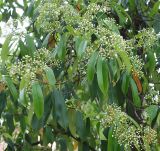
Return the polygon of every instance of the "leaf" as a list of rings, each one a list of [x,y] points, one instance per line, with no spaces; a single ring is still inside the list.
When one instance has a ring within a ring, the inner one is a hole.
[[[29,79],[24,76],[23,76],[20,83],[19,90],[19,97],[18,101],[23,105],[25,106],[26,105],[26,101],[25,97],[26,91],[25,92],[27,85],[28,87]]]
[[[28,52],[30,56],[33,56],[33,54],[36,50],[36,46],[35,46],[33,37],[29,36],[31,35],[26,34],[25,36],[26,44],[27,47],[29,52]]]
[[[132,68],[130,60],[126,52],[124,51],[119,51],[118,49],[118,53],[123,61],[124,65],[125,65],[128,72],[129,74],[131,71],[131,66]]]
[[[147,113],[147,114],[149,117],[150,125],[151,123],[157,115],[158,107],[159,106],[154,105],[150,105],[150,106],[145,109],[145,110]]]
[[[0,117],[1,119],[1,115],[4,110],[6,106],[7,101],[7,97],[5,92],[1,92],[0,95]]]
[[[106,62],[103,62],[102,58],[100,57],[98,58],[97,67],[97,79],[99,87],[103,94],[106,95],[108,92],[109,83],[108,72],[108,68]]]
[[[159,13],[155,15],[153,23],[153,27],[156,33],[158,34],[160,31],[160,14]]]
[[[113,140],[113,136],[112,138],[113,133],[113,129],[111,128],[109,130],[108,139],[108,143],[107,147],[108,145],[107,150],[109,151],[113,151],[114,150],[114,146],[113,148],[114,145],[113,142],[114,144]]]
[[[9,45],[12,38],[12,35],[10,35],[12,34],[8,35],[2,47],[1,56],[2,61],[3,61],[4,63],[5,59],[6,61],[9,55],[9,47],[10,49]]]
[[[143,81],[142,85],[143,89],[143,93],[147,93],[146,92],[148,88],[148,86],[149,84],[147,79],[144,75],[143,77]]]
[[[77,50],[78,57],[81,57],[83,53],[84,53],[87,46],[87,41],[86,40],[82,40],[79,45],[78,49]]]
[[[90,84],[91,83],[92,83],[94,77],[95,71],[95,65],[97,60],[98,54],[96,51],[95,54],[94,52],[88,62],[87,69],[87,78]]]
[[[53,71],[50,67],[49,67],[45,68],[45,70],[46,76],[50,86],[53,88],[55,85],[56,81]]]
[[[67,34],[63,34],[60,39],[60,43],[59,41],[57,48],[56,46],[56,51],[58,55],[59,58],[63,60],[65,56],[66,52],[66,44],[68,37],[68,35]]]
[[[63,97],[61,92],[57,90],[54,90],[53,93],[55,101],[55,110],[56,118],[59,124],[65,129],[68,127],[68,121],[67,110],[64,98]]]
[[[20,52],[21,56],[23,56],[27,55],[29,51],[28,50],[27,46],[25,46],[22,40],[19,40],[19,44]]]
[[[148,61],[146,65],[145,64],[145,68],[148,68],[150,74],[153,74],[151,73],[155,70],[156,64],[156,62],[155,57],[153,52],[149,51],[148,51],[147,55],[147,59]]]
[[[44,100],[42,91],[41,87],[38,82],[34,82],[32,85],[32,95],[33,101],[34,111],[38,119],[40,119],[42,117],[44,110]]]
[[[76,136],[76,113],[73,109],[69,109],[68,112],[69,123],[69,127],[70,131],[73,136]]]
[[[160,5],[160,1],[157,1],[154,5],[149,15],[151,17],[153,17],[156,13],[157,15]]]
[[[13,97],[14,101],[17,101],[18,97],[18,93],[16,88],[14,84],[13,83],[11,78],[7,76],[4,76],[4,80],[5,80],[10,91]]]
[[[83,120],[83,116],[81,112],[77,111],[76,116],[76,129],[77,133],[82,140],[85,140],[86,138],[86,133],[85,130],[86,132],[85,124]]]
[[[132,92],[133,102],[136,107],[140,107],[141,105],[141,101],[139,97],[137,87],[133,79],[131,77],[130,79],[131,88]]]
[[[121,88],[123,93],[126,95],[128,91],[129,85],[129,76],[126,71],[123,75],[122,79],[122,83]]]

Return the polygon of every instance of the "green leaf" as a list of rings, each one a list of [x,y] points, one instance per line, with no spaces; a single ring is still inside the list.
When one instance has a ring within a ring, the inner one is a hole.
[[[5,92],[0,92],[0,117],[1,119],[1,115],[4,110],[6,106],[7,101],[7,97]]]
[[[151,105],[144,110],[146,111],[148,116],[149,116],[149,119],[150,125],[151,123],[156,116],[157,116],[158,106],[154,105]]]
[[[126,71],[123,75],[122,79],[122,83],[121,88],[123,93],[126,95],[128,91],[129,85],[129,76]]]
[[[38,82],[34,82],[32,85],[32,95],[33,101],[34,111],[38,119],[40,119],[42,117],[44,110],[44,100],[42,91],[41,87]]]
[[[108,72],[108,68],[106,62],[103,61],[101,57],[98,58],[97,67],[97,79],[99,87],[103,94],[106,96],[108,92],[109,83]]]
[[[153,27],[156,33],[158,34],[160,31],[160,14],[159,13],[155,15],[153,23]]]
[[[14,101],[17,101],[18,97],[18,93],[16,88],[14,84],[13,83],[11,78],[7,76],[4,76],[4,80],[5,80],[10,91],[13,97]]]
[[[95,54],[94,52],[88,62],[87,71],[87,76],[89,83],[92,83],[94,77],[95,71],[95,65],[97,60],[98,54],[96,51]]]
[[[77,133],[82,140],[85,140],[86,138],[86,131],[85,124],[83,120],[83,116],[81,112],[77,111],[76,116],[76,129]]]
[[[1,56],[2,61],[3,61],[4,63],[5,59],[6,61],[9,55],[9,49],[10,49],[9,45],[12,38],[12,37],[11,33],[10,35],[8,35],[2,47]]]
[[[131,71],[131,66],[132,68],[130,60],[126,52],[124,51],[119,50],[121,51],[119,51],[118,49],[118,53],[123,61],[124,65],[125,65],[128,72],[129,74]]]
[[[33,54],[36,50],[36,46],[35,46],[33,37],[29,36],[31,35],[26,34],[25,36],[26,44],[27,47],[29,52],[28,52],[30,56],[33,56]]]
[[[68,121],[67,110],[64,98],[63,97],[61,92],[57,90],[54,90],[53,93],[55,101],[55,110],[56,118],[59,124],[65,129],[68,127]]]
[[[69,126],[70,131],[73,136],[76,136],[76,113],[73,109],[69,109],[68,112]]]
[[[148,61],[146,65],[145,64],[145,68],[148,68],[150,74],[153,74],[151,73],[155,70],[156,64],[156,62],[155,57],[153,52],[149,51],[148,51],[147,55],[147,59]]]
[[[79,45],[78,50],[77,48],[77,53],[78,57],[81,57],[84,52],[85,52],[87,45],[87,41],[86,40],[82,40]]]
[[[19,40],[19,44],[20,52],[21,56],[29,55],[29,49],[28,51],[27,45],[26,47],[22,40]]]
[[[141,105],[141,101],[138,94],[138,90],[136,84],[132,78],[130,78],[131,89],[132,91],[133,102],[136,107],[140,107]]]
[[[46,76],[50,86],[53,88],[55,85],[56,81],[53,71],[50,67],[49,67],[45,68],[45,70]]]
[[[66,54],[66,41],[67,43],[68,35],[67,34],[63,34],[60,39],[60,42],[59,42],[57,47],[56,48],[57,53],[59,58],[63,60]]]
[[[109,151],[113,151],[114,150],[114,146],[113,142],[114,144],[113,140],[113,136],[112,138],[113,133],[113,129],[111,128],[109,130],[108,139],[108,143],[107,147],[108,145],[107,150]]]
[[[160,1],[157,1],[154,5],[149,15],[151,17],[153,17],[156,13],[157,15],[160,5]]]

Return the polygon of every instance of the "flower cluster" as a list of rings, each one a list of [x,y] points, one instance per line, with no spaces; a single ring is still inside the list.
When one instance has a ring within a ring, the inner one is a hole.
[[[149,127],[148,126],[144,127],[139,126],[137,122],[135,121],[124,112],[121,111],[121,108],[116,105],[106,105],[103,107],[103,111],[99,111],[96,105],[96,104],[92,103],[93,105],[86,103],[81,105],[81,109],[85,115],[90,117],[94,122],[96,120],[101,122],[104,128],[108,127],[112,127],[113,129],[113,138],[114,136],[117,140],[119,144],[124,146],[126,150],[130,147],[132,148],[133,146],[137,148],[137,149],[144,148],[145,150],[146,145],[149,145],[156,142],[155,141],[157,136],[156,131],[155,131]]]
[[[157,40],[157,36],[155,32],[154,33],[154,29],[150,28],[151,29],[144,29],[140,31],[139,32],[135,37],[134,40],[134,47],[140,48],[140,47],[144,48],[145,51],[150,50],[155,44]]]
[[[148,94],[146,94],[144,98],[147,104],[157,104],[157,106],[160,102],[160,96],[159,91],[157,91],[153,89],[149,88],[149,90]]]
[[[139,77],[143,77],[143,75],[144,75],[142,71],[144,64],[142,60],[143,59],[140,59],[138,55],[132,55],[131,54],[130,59],[133,69],[132,68],[133,72],[137,71],[136,72],[138,76]]]
[[[34,57],[32,58],[31,56],[25,55],[22,59],[15,62],[14,64],[8,65],[8,70],[9,74],[16,84],[20,80],[22,80],[22,78],[26,79],[29,83],[28,82],[28,86],[30,89],[31,83],[29,82],[33,81],[38,80],[38,79],[43,77],[44,69],[48,66],[53,66],[51,67],[58,66],[60,62],[54,59],[53,59],[52,55],[50,51],[44,48],[42,48],[34,53]]]

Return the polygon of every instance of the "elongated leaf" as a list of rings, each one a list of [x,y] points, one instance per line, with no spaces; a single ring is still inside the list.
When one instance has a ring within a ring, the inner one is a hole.
[[[29,52],[28,52],[30,56],[33,56],[33,54],[36,50],[36,46],[35,46],[33,37],[29,36],[31,35],[26,34],[25,38],[27,46]]]
[[[54,90],[53,95],[54,95],[55,103],[55,112],[58,123],[64,128],[66,129],[68,126],[68,119],[66,106],[65,101],[60,91],[56,90]]]
[[[136,84],[132,78],[130,78],[131,89],[132,91],[133,102],[136,107],[140,107],[141,105],[141,101],[138,94],[138,90]]]
[[[126,71],[123,75],[122,80],[122,86],[121,84],[122,92],[126,95],[127,94],[129,86],[129,76]]]
[[[52,69],[48,67],[45,69],[46,76],[50,86],[53,88],[55,86],[56,80]]]
[[[1,56],[2,61],[8,60],[7,59],[9,55],[9,46],[12,36],[10,33],[9,37],[8,35],[2,47]]]
[[[155,105],[151,105],[144,110],[146,111],[148,116],[149,116],[149,119],[150,125],[151,123],[156,116],[157,114],[158,108],[159,107]]]
[[[124,51],[118,51],[118,53],[123,61],[124,65],[125,65],[128,72],[129,74],[131,71],[131,63],[129,58],[126,52]]]
[[[113,151],[114,149],[114,143],[113,145],[114,141],[113,143],[113,136],[112,138],[113,133],[113,129],[111,128],[109,129],[108,140],[108,146],[107,150],[109,151]]]
[[[75,136],[76,136],[76,112],[72,109],[68,110],[69,126],[69,130],[70,129],[72,135]]]
[[[65,56],[66,52],[66,44],[68,37],[68,35],[67,34],[63,34],[61,37],[60,42],[59,42],[57,47],[56,48],[57,53],[59,58],[63,60]]]
[[[145,66],[145,68],[148,68],[149,69],[149,73],[152,74],[152,73],[155,69],[156,65],[156,61],[154,55],[154,53],[150,51],[149,50],[147,57],[148,62],[147,63]]]
[[[44,100],[42,91],[41,87],[38,82],[34,82],[32,85],[32,95],[33,101],[34,111],[38,119],[40,119],[42,117],[44,110]]]
[[[14,101],[17,101],[18,97],[18,93],[17,90],[10,77],[6,76],[4,76],[4,80],[5,80],[10,91],[13,97]]]
[[[82,40],[80,43],[77,51],[78,57],[81,57],[83,53],[84,53],[87,46],[87,41],[86,40]]]
[[[160,5],[160,1],[157,1],[154,5],[149,15],[151,17],[153,17],[156,13],[157,15]]]
[[[85,124],[83,120],[83,116],[81,112],[78,111],[76,114],[76,127],[77,133],[82,140],[85,140],[86,138],[86,131]]]
[[[98,58],[97,67],[97,79],[99,87],[103,94],[106,95],[108,92],[109,81],[108,76],[108,68],[106,63],[104,62],[103,61],[101,57]]]
[[[1,92],[0,95],[0,117],[1,119],[1,115],[4,110],[6,106],[7,101],[7,97],[5,92]]]
[[[89,83],[92,83],[94,77],[95,71],[95,65],[97,60],[98,54],[96,51],[95,54],[94,52],[88,62],[87,71],[87,76]]]

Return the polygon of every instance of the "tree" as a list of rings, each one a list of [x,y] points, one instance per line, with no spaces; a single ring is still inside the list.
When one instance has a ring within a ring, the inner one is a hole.
[[[160,2],[158,1],[119,0],[79,0],[75,1],[71,0],[24,0],[22,5],[19,1],[5,0],[0,2],[1,20],[6,23],[10,18],[12,26],[9,26],[12,32],[7,35],[5,41],[0,49],[1,66],[0,75],[0,105],[1,127],[0,129],[1,139],[7,143],[7,150],[51,150],[49,144],[56,143],[57,150],[71,150],[87,151],[91,150],[114,151],[132,150],[157,151],[160,149],[160,115],[159,111],[160,99],[159,93],[160,87],[160,78],[159,74],[160,64],[160,45],[158,32],[160,32],[159,8]],[[29,25],[22,31],[18,28],[25,26],[24,21],[26,17],[30,18]],[[16,10],[18,7],[24,11],[21,17]]]

